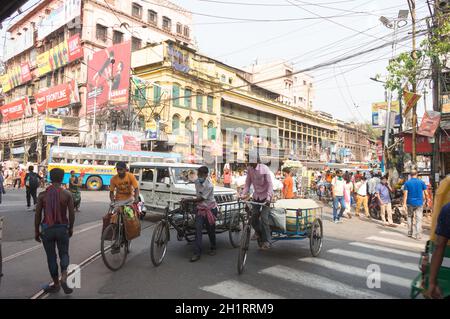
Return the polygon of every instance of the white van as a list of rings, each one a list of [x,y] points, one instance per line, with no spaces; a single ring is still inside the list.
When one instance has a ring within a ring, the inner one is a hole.
[[[144,200],[144,204],[147,210],[164,209],[169,203],[169,209],[174,209],[174,203],[179,202],[182,198],[191,197],[195,197],[196,193],[193,181],[188,179],[188,175],[191,170],[196,172],[200,165],[181,163],[155,163],[149,162],[143,163],[139,162],[130,164],[130,172],[134,174],[139,182],[140,191]],[[233,189],[215,186],[214,191],[215,198],[218,204],[233,202],[237,200],[237,192]]]

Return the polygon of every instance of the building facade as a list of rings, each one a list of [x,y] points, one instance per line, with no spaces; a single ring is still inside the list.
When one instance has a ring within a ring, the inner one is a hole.
[[[282,103],[291,106],[301,108],[308,110],[312,110],[314,104],[315,94],[315,89],[313,85],[313,77],[305,73],[296,73],[292,64],[282,60],[279,60],[271,63],[261,64],[255,64],[243,69],[252,74],[252,80],[263,88],[277,93],[281,96],[277,99]]]
[[[90,135],[93,115],[86,115],[86,88],[88,63],[94,52],[124,41],[131,41],[132,50],[137,50],[149,44],[170,39],[186,46],[194,46],[192,30],[192,15],[186,10],[167,1],[155,0],[151,2],[135,0],[75,0],[71,1],[53,0],[43,0],[9,28],[4,54],[6,74],[0,77],[5,105],[4,116],[0,125],[0,140],[3,159],[17,158],[23,160],[41,161],[45,156],[45,151],[52,142],[52,138],[43,137],[44,117],[54,117],[62,120],[63,132],[57,143],[69,145],[87,145],[99,137]],[[40,111],[35,99],[36,94],[41,93],[50,95],[49,89],[61,86],[72,81],[75,82],[78,98],[72,103]],[[14,104],[22,101],[24,107],[29,108],[30,112],[15,113],[9,112],[17,108]],[[73,50],[79,53],[71,56]],[[103,129],[98,123],[97,130]],[[69,57],[64,59],[69,50]],[[5,114],[10,114],[8,119]]]
[[[360,126],[353,122],[349,123],[343,121],[337,120],[337,135],[338,139],[337,148],[337,160],[341,162],[368,162],[373,160],[373,153],[374,143],[370,141],[369,137],[366,131],[361,128]]]

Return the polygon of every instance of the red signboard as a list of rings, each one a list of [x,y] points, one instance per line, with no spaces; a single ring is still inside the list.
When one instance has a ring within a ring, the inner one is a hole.
[[[131,42],[127,41],[94,53],[92,58],[88,63],[88,90],[86,99],[87,113],[94,113],[94,106],[98,110],[106,106],[107,104],[115,106],[115,109],[123,109],[128,106],[129,90],[129,82],[131,58]]]
[[[124,150],[135,151],[141,151],[141,146],[140,139],[139,141],[136,137],[129,135],[125,135],[124,133],[123,137],[124,145]]]
[[[429,138],[425,136],[417,135],[416,138],[416,152],[417,154],[430,153],[432,152],[432,146],[430,142],[429,143]],[[412,153],[412,134],[404,134],[404,152],[407,153]]]
[[[43,113],[46,109],[50,109],[62,107],[75,103],[80,102],[78,91],[78,87],[73,79],[71,82],[62,84],[48,89],[39,93],[35,94],[36,107],[39,113]]]
[[[69,62],[75,61],[75,60],[83,57],[83,50],[80,41],[80,36],[81,35],[77,34],[67,39],[68,47]]]
[[[424,115],[421,124],[417,133],[424,136],[433,137],[436,130],[439,126],[440,120],[440,113],[438,112],[432,111],[428,111],[424,113]]]
[[[3,118],[3,122],[6,122],[17,119],[22,118],[25,113],[25,112],[29,112],[30,107],[28,97],[24,98],[2,106],[0,108],[1,113]]]
[[[30,70],[29,63],[27,62],[21,64],[21,71],[22,83],[24,83],[30,81],[32,78]]]

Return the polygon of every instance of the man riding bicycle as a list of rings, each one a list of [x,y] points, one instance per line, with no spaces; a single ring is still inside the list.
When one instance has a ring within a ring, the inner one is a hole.
[[[139,203],[139,189],[138,182],[133,174],[129,173],[127,169],[126,163],[122,162],[118,162],[116,165],[116,169],[118,174],[114,176],[111,180],[110,185],[110,198],[111,202],[121,201],[125,201],[133,199],[133,192],[134,194],[134,202],[135,204]]]
[[[265,203],[265,205],[253,205],[253,213],[255,217],[252,220],[252,225],[256,232],[256,236],[261,249],[265,250],[270,248],[270,243],[271,233],[269,224],[270,204],[273,194],[273,186],[269,168],[265,165],[261,163],[259,159],[253,159],[249,156],[247,172],[247,176],[244,189],[241,198],[248,198],[250,187],[253,186],[254,190],[252,197],[254,202]]]

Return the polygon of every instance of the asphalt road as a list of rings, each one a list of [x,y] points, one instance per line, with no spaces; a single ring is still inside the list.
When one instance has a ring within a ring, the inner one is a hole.
[[[81,288],[75,290],[72,295],[66,295],[62,292],[45,298],[203,298],[254,298],[258,299],[275,298],[408,298],[412,279],[417,275],[419,254],[426,242],[407,238],[405,227],[385,228],[376,222],[353,218],[336,225],[331,222],[330,209],[324,213],[324,245],[318,258],[311,257],[308,240],[276,242],[271,250],[259,251],[255,242],[251,243],[246,269],[243,275],[238,275],[236,267],[238,250],[230,245],[227,233],[218,236],[218,252],[216,256],[205,255],[196,263],[189,262],[193,246],[177,239],[173,232],[164,262],[157,268],[152,265],[149,252],[151,237],[155,225],[147,219],[144,223],[141,236],[132,242],[131,251],[124,267],[115,273],[107,269],[100,258],[96,258],[81,268]],[[4,215],[9,222],[5,225],[6,235],[3,243],[4,275],[0,288],[0,298],[29,298],[39,291],[49,280],[44,251],[39,244],[32,240],[32,213],[24,211],[21,194],[10,192],[3,202],[15,209],[5,212],[5,207],[0,206],[0,215]],[[83,192],[82,213],[77,214],[75,233],[71,240],[70,249],[71,263],[80,264],[99,251],[101,226],[101,219],[107,206],[107,192]],[[208,249],[208,239],[204,237],[204,249]],[[31,227],[21,225],[22,221],[31,222]],[[367,276],[372,273],[368,284]],[[6,229],[13,226],[20,229]]]

